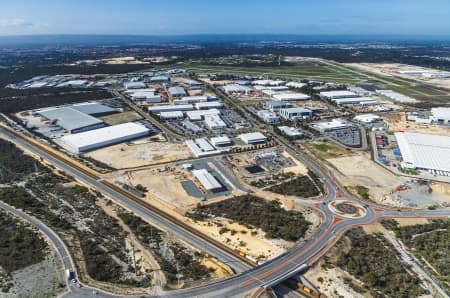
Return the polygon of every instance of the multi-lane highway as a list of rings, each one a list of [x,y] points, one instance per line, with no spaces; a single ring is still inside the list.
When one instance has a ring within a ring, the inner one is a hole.
[[[97,180],[74,168],[63,161],[36,147],[25,139],[18,137],[3,129],[0,129],[0,134],[44,159],[119,203],[125,206],[140,215],[158,223],[184,241],[204,250],[209,254],[233,266],[238,273],[230,278],[193,288],[165,293],[159,296],[182,297],[241,297],[246,294],[254,291],[261,292],[263,288],[272,286],[280,282],[283,277],[288,277],[291,273],[296,272],[307,265],[311,265],[331,247],[345,231],[352,227],[369,223],[381,218],[398,217],[450,217],[450,210],[423,210],[405,211],[393,210],[373,204],[362,202],[355,198],[350,197],[328,173],[312,160],[294,150],[289,144],[285,144],[289,151],[303,162],[323,180],[327,193],[321,202],[317,202],[316,207],[323,213],[323,223],[311,237],[287,252],[263,264],[253,268],[234,256],[207,242],[183,228],[136,203],[125,196]],[[336,199],[337,191],[347,200],[363,206],[366,210],[365,216],[354,219],[345,218],[334,213],[328,208],[328,203]],[[69,295],[92,294],[89,290],[83,289],[87,292],[73,292]],[[98,292],[100,296],[110,297],[114,295]]]

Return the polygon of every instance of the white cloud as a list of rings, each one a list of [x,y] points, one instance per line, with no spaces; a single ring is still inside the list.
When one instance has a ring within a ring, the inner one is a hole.
[[[31,21],[19,18],[14,18],[12,19],[0,19],[0,27],[7,28],[27,28],[36,27],[37,24]]]

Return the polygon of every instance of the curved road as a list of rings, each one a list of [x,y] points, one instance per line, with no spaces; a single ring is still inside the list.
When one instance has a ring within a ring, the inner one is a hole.
[[[215,247],[188,233],[183,229],[145,209],[92,178],[72,168],[21,139],[15,137],[6,131],[0,129],[0,133],[15,142],[47,160],[58,167],[131,209],[137,213],[160,223],[173,232],[183,240],[205,250],[212,255],[236,268],[239,273],[230,278],[193,288],[163,293],[159,296],[176,297],[241,297],[253,291],[261,292],[263,287],[271,287],[280,282],[280,277],[286,277],[298,271],[303,264],[311,265],[333,245],[345,231],[352,227],[369,223],[381,218],[402,217],[425,217],[430,218],[450,216],[450,210],[422,210],[404,211],[394,210],[373,204],[366,203],[351,197],[338,184],[329,173],[325,172],[317,163],[293,150],[288,144],[284,144],[289,152],[301,161],[321,178],[328,192],[322,202],[317,202],[316,207],[322,211],[324,216],[324,222],[308,240],[296,246],[287,252],[257,267],[251,268]],[[350,219],[338,216],[331,212],[327,205],[336,198],[337,192],[345,197],[340,199],[349,200],[364,206],[367,212],[364,217],[357,219]],[[82,288],[76,293],[71,293],[70,297],[84,297],[84,295],[92,295],[91,290]],[[100,292],[99,297],[118,297],[114,295]]]
[[[31,216],[20,210],[14,208],[0,201],[0,208],[17,217],[25,221],[39,229],[41,233],[43,233],[51,243],[59,255],[61,259],[64,269],[67,270],[73,271],[74,266],[73,261],[69,252],[63,241],[59,237],[56,233],[39,220]],[[67,283],[66,279],[67,286],[68,285],[70,290],[77,288],[72,284]]]

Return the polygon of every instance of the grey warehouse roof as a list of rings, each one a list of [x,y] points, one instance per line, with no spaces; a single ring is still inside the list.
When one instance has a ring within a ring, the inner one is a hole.
[[[94,103],[84,103],[72,105],[70,108],[74,109],[80,112],[90,115],[101,114],[112,113],[116,112],[116,110],[107,106],[97,103],[92,102]]]
[[[39,112],[37,113],[52,121],[56,121],[56,124],[69,131],[76,129],[85,127],[97,124],[103,123],[103,122],[89,115],[83,113],[75,109],[66,107],[60,107],[62,108],[57,108],[37,111]]]

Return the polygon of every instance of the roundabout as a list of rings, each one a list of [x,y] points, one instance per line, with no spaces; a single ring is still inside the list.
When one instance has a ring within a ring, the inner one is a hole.
[[[338,199],[340,200],[336,200],[329,202],[328,207],[334,214],[344,218],[353,219],[359,219],[364,217],[367,215],[367,211],[361,204],[348,200],[342,199]]]

